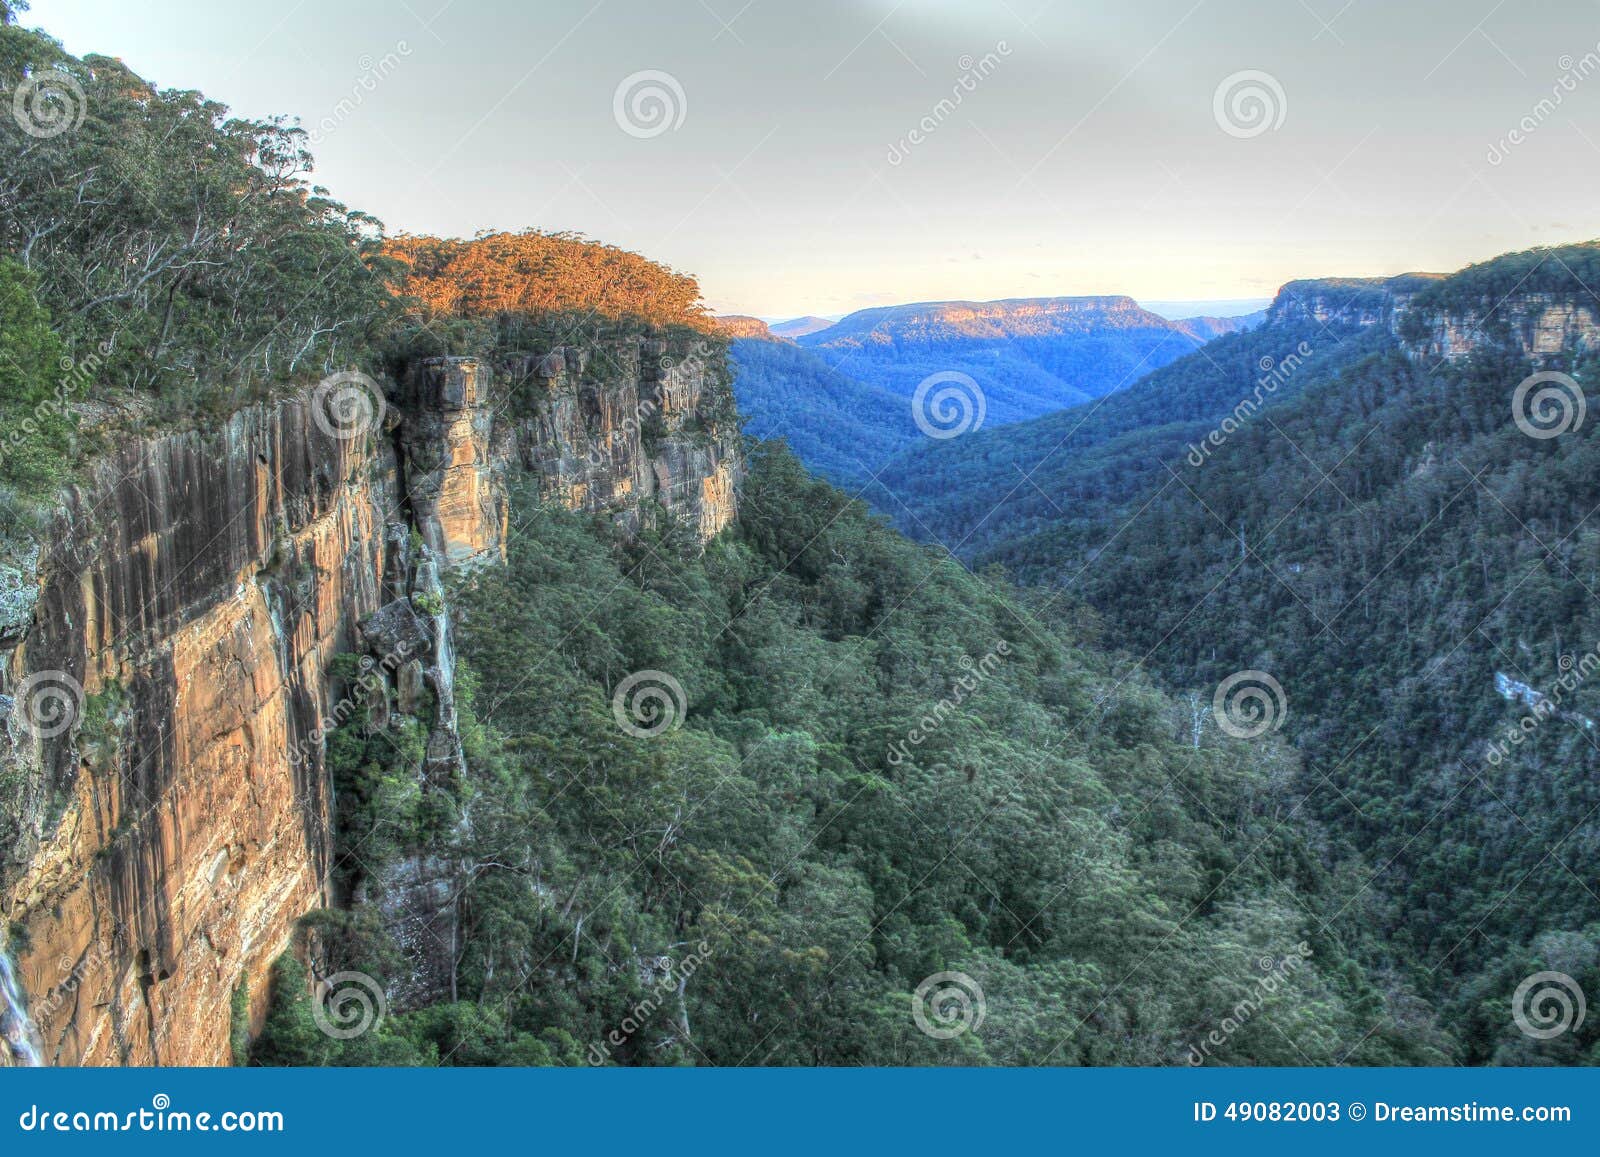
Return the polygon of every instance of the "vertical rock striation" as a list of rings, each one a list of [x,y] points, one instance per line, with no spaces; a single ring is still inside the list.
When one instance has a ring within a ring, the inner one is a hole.
[[[684,337],[614,339],[541,351],[493,367],[468,359],[431,359],[402,373],[383,427],[340,438],[308,394],[238,412],[219,429],[135,440],[96,465],[37,546],[10,551],[15,566],[0,567],[0,711],[0,947],[12,960],[44,1064],[228,1064],[232,997],[241,990],[252,1027],[260,1027],[270,962],[292,945],[298,918],[321,905],[375,902],[413,962],[393,998],[406,1006],[446,994],[455,865],[421,853],[382,869],[363,898],[331,894],[331,790],[324,763],[323,730],[349,716],[353,691],[329,674],[333,657],[350,651],[374,657],[359,704],[370,726],[420,712],[429,731],[423,781],[460,767],[453,698],[454,659],[440,570],[503,556],[510,484],[526,474],[546,498],[639,527],[664,516],[685,521],[703,542],[732,521],[740,456],[723,345]],[[17,1055],[0,1041],[0,1064]]]

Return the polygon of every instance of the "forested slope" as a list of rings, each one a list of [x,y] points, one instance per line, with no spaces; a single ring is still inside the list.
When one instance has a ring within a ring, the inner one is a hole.
[[[1400,955],[1400,970],[1462,1025],[1463,1061],[1520,1060],[1538,1046],[1550,1057],[1594,1059],[1592,1029],[1544,1046],[1500,1042],[1491,1030],[1518,979],[1542,967],[1595,981],[1600,782],[1600,691],[1589,680],[1599,642],[1600,442],[1580,406],[1594,379],[1589,247],[1511,255],[1422,289],[1391,325],[1377,316],[1334,343],[1341,321],[1284,320],[1257,333],[1222,340],[1149,378],[1117,403],[1144,407],[1144,423],[1102,439],[1091,434],[1116,425],[1112,401],[1092,417],[1071,413],[913,454],[883,480],[911,510],[907,525],[1047,589],[1058,610],[1094,607],[1117,642],[1169,686],[1209,693],[1235,671],[1267,672],[1280,686],[1284,730],[1304,757],[1305,808],[1382,870],[1371,886],[1376,934]],[[1207,444],[1260,374],[1250,363],[1303,340],[1317,350],[1264,407]],[[1057,454],[1046,453],[1081,416],[1087,418]],[[1167,422],[1167,398],[1189,421]]]
[[[467,768],[457,804],[469,822],[441,853],[479,865],[463,895],[458,1002],[392,1017],[381,1037],[343,1046],[309,1030],[303,990],[290,983],[255,1060],[755,1064],[1050,1063],[1416,1063],[1448,1057],[1448,1041],[1396,976],[1364,966],[1362,873],[1299,818],[1292,752],[1271,740],[1234,740],[1137,679],[1121,679],[1070,627],[1046,627],[1013,592],[905,541],[774,448],[756,454],[737,525],[701,555],[673,536],[626,541],[603,522],[523,504],[505,570],[478,571],[457,591]],[[962,973],[985,1010],[981,1030],[945,1040],[917,1030],[913,991],[941,973]],[[382,973],[384,944],[343,924],[333,965]],[[364,782],[384,783],[384,748],[333,746],[369,763]],[[1244,999],[1255,1001],[1241,1023],[1206,1043]]]

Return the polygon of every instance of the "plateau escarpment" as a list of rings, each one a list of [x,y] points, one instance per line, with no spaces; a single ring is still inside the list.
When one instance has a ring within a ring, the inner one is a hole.
[[[133,440],[96,464],[12,573],[3,650],[5,733],[0,739],[0,926],[31,1025],[12,1024],[0,1060],[40,1058],[46,1064],[224,1064],[235,1032],[260,1026],[271,961],[295,944],[299,918],[321,907],[374,905],[408,957],[410,974],[389,997],[401,1006],[444,992],[451,878],[464,868],[414,850],[369,874],[338,870],[337,807],[324,756],[327,732],[354,717],[373,732],[404,727],[424,737],[412,770],[420,793],[440,788],[459,764],[446,575],[451,567],[495,562],[504,549],[508,489],[524,476],[552,501],[613,516],[630,529],[676,518],[704,542],[732,520],[740,459],[721,345],[693,335],[603,338],[494,361],[439,357],[410,364],[354,424],[324,388],[238,411],[219,428]]]
[[[1290,282],[1281,289],[1268,312],[1269,325],[1312,324],[1384,329],[1397,339],[1407,354],[1428,364],[1463,360],[1485,348],[1510,350],[1529,358],[1579,355],[1600,346],[1600,308],[1586,288],[1587,263],[1594,258],[1590,247],[1536,250],[1446,275],[1411,273],[1388,278],[1330,278]]]
[[[870,308],[848,315],[833,326],[797,337],[798,344],[822,357],[833,369],[909,400],[931,374],[960,374],[983,392],[987,422],[992,425],[1028,419],[1107,395],[1195,349],[1204,342],[1183,326],[1139,307],[1131,297],[1107,296],[1010,299],[989,302],[945,301]]]

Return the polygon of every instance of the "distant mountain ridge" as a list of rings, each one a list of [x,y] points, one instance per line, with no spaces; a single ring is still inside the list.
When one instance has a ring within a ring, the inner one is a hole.
[[[733,352],[739,372],[735,388],[750,431],[762,437],[785,436],[807,467],[846,487],[864,484],[893,457],[925,438],[913,414],[913,400],[920,384],[937,374],[945,381],[970,379],[981,399],[982,426],[992,427],[1041,416],[1100,398],[1191,352],[1215,337],[1253,327],[1259,316],[1170,320],[1143,308],[1125,294],[1092,296],[922,302],[863,309],[823,328],[806,331],[801,318],[757,331],[733,328],[755,319],[720,319],[736,337],[768,341],[736,341]],[[794,335],[791,353],[756,346],[788,343],[785,331]]]
[[[768,327],[773,335],[783,338],[794,339],[832,327],[836,323],[830,319],[811,315],[807,315],[772,324]]]
[[[1090,332],[1097,329],[1173,328],[1175,324],[1138,306],[1133,298],[1121,295],[1073,297],[1019,298],[980,302],[957,300],[913,303],[864,309],[851,314],[801,344],[826,345],[939,342],[955,338],[999,340]]]
[[[1188,326],[1158,316],[1122,294],[1079,297],[1019,298],[990,301],[936,301],[870,308],[848,315],[830,328],[798,337],[800,346],[815,351],[836,370],[907,399],[933,373],[969,376],[983,396],[986,425],[997,425],[1030,419],[1103,396],[1195,349],[1207,339]]]
[[[1219,316],[1201,315],[1175,319],[1173,324],[1199,341],[1204,342],[1229,334],[1240,332],[1254,328],[1263,322],[1268,314],[1266,309],[1246,314],[1233,316]]]

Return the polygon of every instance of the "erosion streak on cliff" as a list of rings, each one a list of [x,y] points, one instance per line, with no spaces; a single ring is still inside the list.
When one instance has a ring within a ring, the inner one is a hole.
[[[427,755],[417,773],[425,782],[461,756],[455,733],[448,615],[440,613],[439,566],[500,557],[511,477],[530,471],[547,498],[640,525],[666,511],[707,539],[731,520],[739,459],[722,346],[686,337],[674,342],[633,338],[553,350],[498,368],[461,358],[424,362],[405,374],[385,426],[342,439],[308,395],[239,411],[220,429],[132,441],[98,465],[45,538],[37,568],[38,599],[28,629],[2,654],[5,693],[16,694],[38,672],[61,672],[84,688],[73,725],[58,735],[25,727],[18,703],[0,747],[0,847],[0,916],[15,932],[8,946],[46,1064],[226,1064],[230,1057],[230,1000],[242,989],[253,1029],[264,1015],[270,962],[294,943],[297,920],[315,907],[350,899],[330,893],[330,794],[321,731],[338,713],[329,662],[340,651],[380,651],[404,637],[403,657],[361,694],[368,719],[426,709]],[[397,931],[448,927],[451,865],[419,855],[381,876],[370,898]],[[398,999],[411,1004],[441,992],[438,953],[421,937]]]
[[[26,816],[24,867],[6,889],[6,915],[26,931],[18,962],[48,1063],[221,1063],[228,1057],[228,1005],[235,986],[247,984],[254,1014],[264,1010],[266,966],[287,945],[294,918],[319,902],[327,857],[326,798],[317,747],[303,742],[319,721],[327,656],[347,645],[356,620],[381,602],[385,514],[392,506],[376,439],[343,441],[321,430],[303,401],[237,413],[219,435],[185,434],[134,443],[100,467],[59,524],[42,568],[43,590],[31,632],[10,658],[12,686],[28,672],[60,669],[81,682],[87,699],[79,727],[60,737],[37,739],[11,728],[21,756],[37,769],[38,787]]]

